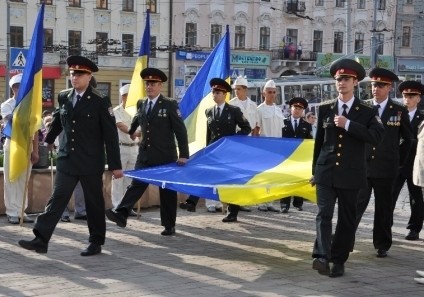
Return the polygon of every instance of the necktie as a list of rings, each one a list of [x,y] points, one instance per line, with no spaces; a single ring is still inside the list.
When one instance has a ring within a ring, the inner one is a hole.
[[[298,126],[297,119],[294,119],[294,130],[296,131]]]
[[[220,108],[218,105],[215,118],[218,119],[220,118]]]
[[[152,109],[152,106],[153,102],[151,101],[149,101],[149,104],[146,114],[148,117]]]
[[[346,117],[347,117],[347,110],[348,106],[345,104],[342,105],[343,110],[342,115]]]
[[[380,107],[382,107],[378,104],[374,106],[374,111],[375,109],[376,114],[380,116]]]
[[[76,97],[76,101],[75,102],[74,107],[80,102],[81,96],[78,94]]]

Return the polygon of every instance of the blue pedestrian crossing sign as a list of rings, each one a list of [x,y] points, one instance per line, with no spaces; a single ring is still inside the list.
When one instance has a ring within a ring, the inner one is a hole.
[[[9,67],[11,69],[19,69],[23,70],[26,64],[26,58],[28,54],[29,49],[19,48],[11,48],[10,52]]]

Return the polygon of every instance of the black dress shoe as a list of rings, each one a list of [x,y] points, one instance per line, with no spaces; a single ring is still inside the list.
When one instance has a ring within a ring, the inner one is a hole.
[[[95,255],[101,253],[101,245],[99,245],[94,243],[90,243],[87,247],[87,248],[81,251],[80,255],[83,256],[90,256]]]
[[[224,217],[222,221],[225,222],[237,222],[237,217],[232,215],[227,215],[229,216]]]
[[[25,240],[21,240],[18,242],[21,247],[28,250],[33,250],[38,253],[47,253],[48,247],[48,243],[39,237],[36,237],[36,238],[30,241]]]
[[[179,207],[182,209],[184,209],[190,212],[194,212],[196,211],[196,207],[193,203],[187,202],[183,202],[179,204]]]
[[[115,222],[119,227],[126,227],[127,221],[127,219],[121,214],[112,209],[107,209],[105,213],[107,218],[111,221]]]
[[[161,233],[161,235],[165,236],[169,236],[175,234],[175,227],[165,227],[165,228]]]
[[[288,213],[289,212],[289,208],[285,207],[281,209],[281,213]]]
[[[412,240],[410,241],[417,240],[419,239],[419,234],[418,232],[414,230],[410,230],[408,234],[405,237],[406,240]]]
[[[63,222],[71,222],[70,217],[68,216],[62,216],[60,220]]]
[[[387,256],[387,251],[383,249],[378,249],[377,254],[376,256],[380,258],[388,257]]]
[[[339,264],[335,263],[332,267],[330,272],[329,277],[338,277],[343,276],[344,272],[344,266],[343,264]]]
[[[330,271],[329,264],[328,260],[323,258],[315,258],[313,261],[312,267],[313,269],[318,271],[319,274],[325,275],[329,275]]]

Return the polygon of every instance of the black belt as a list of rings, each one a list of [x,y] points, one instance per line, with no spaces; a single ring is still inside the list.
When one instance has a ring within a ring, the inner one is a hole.
[[[127,146],[130,147],[138,145],[138,143],[124,143],[120,142],[119,145],[123,146]]]

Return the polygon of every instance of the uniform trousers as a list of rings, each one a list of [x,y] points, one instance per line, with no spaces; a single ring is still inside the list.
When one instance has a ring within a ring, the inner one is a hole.
[[[89,231],[89,242],[94,244],[103,245],[105,241],[106,225],[104,213],[105,209],[105,204],[103,194],[103,187],[102,174],[90,175],[70,175],[57,170],[56,175],[55,184],[53,194],[48,202],[44,213],[38,216],[33,231],[36,236],[42,237],[45,241],[49,241],[57,224],[71,197],[77,183],[80,181],[83,189],[85,201],[87,217],[87,223]]]
[[[355,230],[356,208],[359,189],[348,189],[336,188],[318,183],[316,186],[318,213],[316,217],[316,229],[317,236],[314,245],[312,258],[324,258],[334,263],[341,264],[345,263],[348,258],[352,243],[354,239]],[[334,236],[332,241],[332,220],[336,202],[338,202],[338,216]]]
[[[115,209],[121,201],[125,193],[125,191],[131,183],[131,178],[125,176],[122,178],[116,179],[112,179],[111,192],[112,204]],[[126,146],[120,145],[120,154],[122,166],[122,170],[133,170],[135,167],[137,157],[138,149],[138,145],[130,146]]]
[[[393,196],[393,188],[394,178],[367,178],[367,187],[360,190],[358,197],[356,224],[357,229],[362,217],[365,212],[371,197],[372,190],[374,190],[375,205],[374,216],[373,241],[375,249],[389,250],[392,244],[392,233],[391,229],[393,218],[393,210],[392,206]]]
[[[293,206],[298,208],[303,206],[303,197],[293,196]],[[291,197],[282,198],[280,201],[281,206],[288,209],[290,208],[291,200],[292,197],[290,196]]]
[[[10,156],[9,158],[10,150],[10,139],[7,137],[4,146],[4,182],[4,200],[6,211],[7,216],[15,216],[20,217],[22,207],[26,184],[26,177],[27,173],[26,171],[21,174],[16,181],[10,182],[9,178],[10,166]],[[28,200],[26,196],[25,202],[24,209],[26,209],[28,205]],[[29,166],[28,170],[31,171],[33,165],[29,162]]]
[[[159,187],[160,201],[160,209],[161,225],[167,228],[175,227],[176,218],[177,210],[177,192],[175,191]],[[120,203],[114,210],[127,218],[135,204],[141,197],[149,185],[150,184],[134,179],[132,179],[131,185],[127,189]],[[135,165],[135,169],[139,169],[149,167],[138,163]]]
[[[414,184],[411,177],[405,177],[401,174],[399,174],[396,179],[394,184],[393,193],[393,200],[392,207],[393,211],[394,211],[398,197],[406,180],[409,194],[409,198],[411,211],[411,215],[408,223],[407,228],[408,229],[415,231],[418,233],[422,230],[424,219],[424,208],[423,195],[422,188]]]
[[[80,182],[78,182],[75,188],[73,193],[74,201],[74,216],[76,217],[80,216],[84,216],[86,215],[86,211],[84,195],[82,187]],[[62,216],[68,216],[70,215],[68,207],[66,207],[64,212],[63,212]]]

